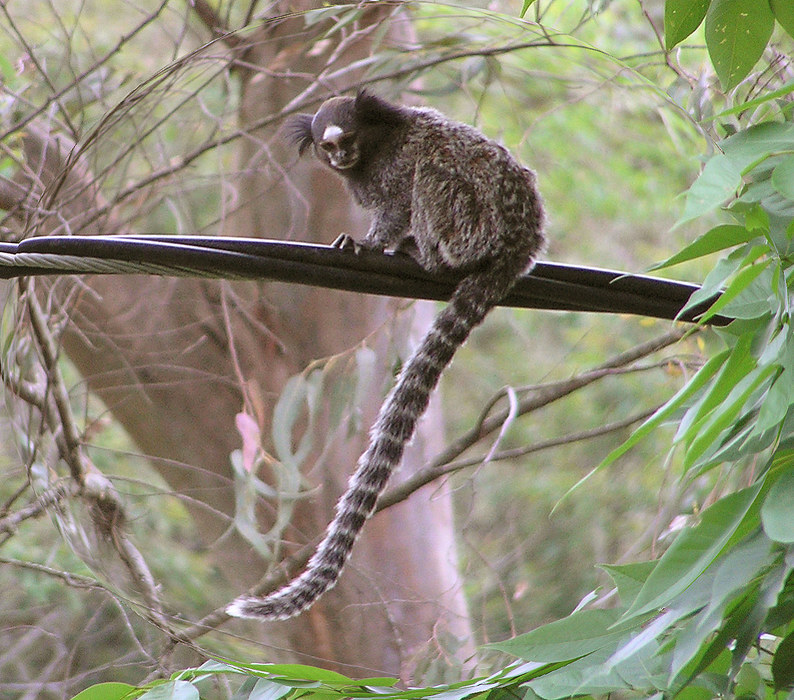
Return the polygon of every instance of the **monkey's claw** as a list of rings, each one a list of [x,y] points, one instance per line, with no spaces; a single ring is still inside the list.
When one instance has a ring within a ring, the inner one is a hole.
[[[332,244],[332,247],[345,251],[351,251],[357,254],[362,248],[361,244],[354,239],[353,237],[346,233],[342,233],[336,238]]]

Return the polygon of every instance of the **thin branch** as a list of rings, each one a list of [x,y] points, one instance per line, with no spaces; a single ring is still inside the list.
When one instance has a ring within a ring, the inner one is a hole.
[[[489,462],[501,461],[521,457],[552,448],[583,441],[588,440],[622,430],[653,415],[663,404],[654,407],[624,419],[590,429],[573,433],[521,447],[495,452],[489,456]],[[468,467],[479,465],[483,463],[483,457],[472,457],[451,462],[433,471],[434,475],[429,478],[427,483],[441,476],[456,472]],[[389,506],[403,500],[395,487],[394,494],[387,505]],[[406,497],[412,493],[414,489],[407,491]]]
[[[60,579],[70,586],[77,588],[97,589],[107,591],[105,587],[95,580],[91,578],[65,571],[63,571],[47,566],[33,562],[12,559],[0,556],[0,564],[8,565],[30,570]]]
[[[47,374],[49,391],[53,397],[59,421],[61,438],[60,446],[61,456],[68,466],[79,495],[89,501],[94,524],[100,532],[109,538],[132,579],[139,589],[153,621],[168,634],[176,636],[164,617],[156,583],[143,557],[124,532],[124,525],[127,519],[120,497],[110,481],[90,460],[83,449],[82,438],[75,422],[65,383],[58,364],[58,353],[54,337],[48,328],[45,315],[28,280],[24,277],[20,282],[20,288],[25,297],[26,306],[43,366]]]
[[[124,46],[142,31],[146,27],[157,19],[171,0],[161,0],[160,5],[129,32],[121,36],[114,46],[107,51],[104,56],[54,93],[37,108],[28,114],[20,121],[14,124],[0,136],[0,142],[5,142],[11,134],[22,131],[30,122],[44,114],[51,104],[56,103],[66,94],[72,91],[94,73],[101,69],[106,63],[119,54]]]
[[[8,515],[0,519],[0,532],[14,533],[25,520],[41,516],[53,505],[65,499],[77,495],[78,490],[76,485],[60,484],[39,495],[36,500]]]
[[[204,25],[211,33],[213,37],[219,39],[231,49],[236,49],[245,43],[235,32],[229,30],[228,25],[220,17],[213,7],[205,0],[190,0],[189,4],[193,9],[195,13]]]
[[[595,369],[568,380],[547,385],[519,400],[519,415],[524,415],[561,398],[599,379],[610,375],[612,370],[632,363],[680,340],[689,330],[682,328],[678,328],[620,354],[612,358]],[[436,457],[428,468],[433,469],[449,463],[482,438],[500,427],[508,416],[508,410],[504,409],[484,419],[449,445],[445,450]],[[379,503],[387,503],[390,491],[383,495]]]

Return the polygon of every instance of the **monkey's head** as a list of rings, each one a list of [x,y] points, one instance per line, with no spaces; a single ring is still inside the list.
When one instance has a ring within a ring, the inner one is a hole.
[[[312,145],[319,159],[338,172],[344,174],[366,161],[370,153],[388,137],[388,132],[403,123],[405,118],[401,108],[361,89],[355,97],[333,97],[324,102],[315,115],[299,114],[292,117],[285,124],[291,140],[297,144],[301,155]]]

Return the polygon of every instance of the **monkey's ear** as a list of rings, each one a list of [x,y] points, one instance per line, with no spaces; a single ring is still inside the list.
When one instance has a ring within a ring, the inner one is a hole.
[[[311,128],[313,117],[311,114],[297,114],[289,117],[286,121],[284,127],[284,132],[288,140],[293,144],[298,146],[299,155],[303,155],[307,148],[311,146],[313,142]]]

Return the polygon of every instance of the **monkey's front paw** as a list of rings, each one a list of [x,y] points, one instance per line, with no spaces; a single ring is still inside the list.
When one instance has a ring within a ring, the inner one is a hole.
[[[345,251],[352,251],[357,254],[361,249],[361,244],[354,239],[353,237],[346,233],[342,233],[336,238],[332,244],[332,247]]]

